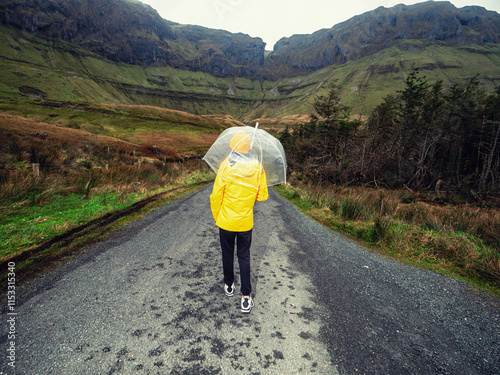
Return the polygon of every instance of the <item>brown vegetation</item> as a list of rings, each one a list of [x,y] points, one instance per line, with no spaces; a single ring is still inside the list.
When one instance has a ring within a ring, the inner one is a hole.
[[[472,204],[450,205],[434,204],[422,201],[418,196],[405,190],[391,191],[387,189],[377,188],[336,186],[320,186],[299,181],[292,176],[290,185],[283,189],[283,194],[292,200],[300,199],[297,203],[310,215],[324,224],[346,232],[392,256],[410,263],[466,278],[480,285],[484,283],[498,292],[500,285],[500,208],[480,208]]]
[[[125,193],[139,189],[149,189],[166,185],[182,174],[178,162],[184,162],[184,156],[177,150],[195,144],[199,147],[199,151],[206,151],[216,135],[210,134],[193,135],[177,133],[170,134],[162,133],[137,136],[142,142],[138,144],[77,129],[68,128],[4,113],[0,113],[0,136],[2,140],[0,144],[0,202],[5,207],[4,214],[8,213],[8,206],[16,202],[41,205],[54,194],[80,193],[84,198],[94,190],[106,188]],[[33,164],[40,170],[40,177],[34,179]],[[183,168],[193,168],[184,163]]]
[[[252,120],[252,124],[253,123],[259,122],[259,127],[265,129],[284,130],[286,126],[292,126],[300,124],[305,122],[309,120],[309,115],[298,114],[296,115],[285,116],[280,118],[259,118]]]
[[[88,142],[96,144],[107,145],[122,148],[133,148],[133,144],[129,142],[114,138],[67,127],[57,126],[33,119],[28,119],[23,117],[0,112],[0,129],[4,135],[16,135],[27,138],[34,132],[45,133],[51,138],[67,142]]]

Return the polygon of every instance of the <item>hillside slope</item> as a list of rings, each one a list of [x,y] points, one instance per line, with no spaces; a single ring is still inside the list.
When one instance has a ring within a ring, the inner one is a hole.
[[[310,35],[295,35],[279,40],[266,61],[266,69],[276,75],[297,75],[317,70],[330,65],[337,65],[374,55],[396,44],[409,51],[422,50],[429,46],[451,46],[488,45],[500,43],[500,16],[497,12],[488,11],[482,7],[472,6],[457,8],[449,2],[443,1],[435,2],[429,1],[409,6],[400,4],[390,8],[380,7],[374,10],[352,18],[329,29],[320,30]],[[272,68],[278,66],[286,68],[278,70]]]
[[[63,143],[84,143],[130,150],[151,147],[173,158],[203,155],[222,131],[229,127],[244,125],[229,116],[211,115],[200,116],[184,112],[149,106],[54,102],[31,100],[23,102],[5,100],[0,103],[0,133],[6,137],[14,135],[27,138],[38,137],[43,134],[52,141]]]
[[[466,85],[468,80],[477,75],[484,90],[493,90],[500,82],[499,14],[477,7],[456,8],[447,2],[429,2],[406,7],[380,8],[340,24],[329,30],[321,30],[309,36],[295,36],[282,40],[266,60],[245,44],[254,42],[246,36],[192,26],[179,25],[161,19],[153,9],[131,0],[122,9],[116,4],[123,4],[123,0],[110,0],[105,8],[99,0],[87,0],[80,2],[88,12],[62,23],[52,23],[54,17],[61,17],[77,1],[43,0],[32,1],[8,0],[0,4],[0,19],[11,26],[0,26],[0,68],[4,72],[0,77],[0,98],[37,98],[41,100],[99,102],[103,103],[148,105],[185,111],[196,114],[227,114],[247,123],[259,118],[271,118],[310,113],[312,101],[332,79],[340,82],[342,99],[353,108],[354,114],[367,115],[384,97],[403,87],[406,75],[418,67],[431,83],[441,79],[445,86]],[[169,54],[155,54],[153,61],[136,42],[146,47],[149,43]],[[228,66],[214,73],[209,62],[223,55]],[[332,54],[336,39],[343,41],[342,54]],[[115,17],[125,17],[123,22],[128,28],[121,33]],[[100,6],[108,11],[115,9],[112,17],[104,11],[96,13]],[[244,78],[235,71],[236,67],[246,71]],[[203,68],[190,65],[189,61],[207,65]],[[108,24],[102,21],[106,15],[115,21]],[[207,61],[201,55],[210,50]],[[119,36],[114,39],[109,36],[118,32]],[[75,16],[71,11],[66,17]]]
[[[484,89],[492,91],[500,82],[500,45],[459,47],[432,45],[411,51],[407,50],[403,41],[377,54],[337,66],[333,65],[309,74],[275,81],[255,80],[244,78],[218,78],[206,73],[177,69],[169,67],[148,67],[114,62],[65,42],[52,43],[16,29],[0,26],[0,67],[4,73],[0,77],[0,97],[18,99],[28,97],[42,100],[99,102],[114,104],[132,104],[149,105],[185,111],[196,114],[228,114],[241,121],[248,122],[261,117],[280,117],[311,112],[311,102],[316,95],[321,93],[326,83],[337,78],[342,88],[342,97],[355,113],[366,114],[387,95],[403,87],[405,77],[412,69],[419,67],[431,82],[440,79],[448,86],[453,84],[466,85],[468,79],[477,75]]]
[[[253,38],[243,34],[237,34],[195,26],[182,25],[162,19],[154,9],[136,0],[5,0],[0,3],[0,23],[33,33],[40,37],[51,39],[58,39],[93,52],[112,61],[144,66],[164,66],[208,72],[215,76],[246,76],[255,75],[256,70],[263,64],[265,43],[259,38]]]
[[[457,8],[447,1],[430,1],[408,6],[400,4],[391,8],[380,7],[374,10],[352,18],[329,29],[320,30],[310,35],[294,35],[289,38],[283,38],[274,46],[274,51],[265,57],[264,51],[265,43],[259,38],[252,38],[247,35],[191,25],[181,25],[161,18],[155,10],[137,0],[5,0],[0,5],[0,23],[33,33],[38,37],[61,40],[83,48],[113,61],[143,66],[164,66],[206,72],[218,77],[242,77],[276,79],[304,74],[332,65],[338,65],[376,54],[402,40],[410,41],[405,47],[410,50],[417,48],[411,41],[416,40],[425,45],[456,46],[498,44],[500,40],[500,14],[475,6]]]

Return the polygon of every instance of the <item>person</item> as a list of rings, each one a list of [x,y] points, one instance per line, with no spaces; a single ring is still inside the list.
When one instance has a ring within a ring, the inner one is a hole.
[[[219,168],[210,197],[210,203],[213,216],[219,231],[224,279],[224,291],[227,296],[232,296],[234,292],[234,251],[236,246],[240,273],[241,311],[248,314],[255,305],[251,295],[252,289],[250,278],[250,251],[254,221],[253,209],[256,201],[264,201],[268,199],[268,191],[265,173],[262,166],[250,152],[251,144],[251,135],[244,132],[238,132],[231,138],[230,145],[232,150],[230,156],[224,160]]]

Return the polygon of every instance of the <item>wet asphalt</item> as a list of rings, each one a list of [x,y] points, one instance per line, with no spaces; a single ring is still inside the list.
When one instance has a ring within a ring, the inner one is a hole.
[[[256,205],[252,252],[252,273],[253,293],[256,305],[250,314],[241,314],[239,294],[227,298],[223,292],[221,260],[217,229],[211,216],[208,197],[212,185],[160,208],[122,229],[50,272],[17,288],[15,369],[8,365],[6,311],[3,305],[0,360],[0,374],[251,374],[500,374],[500,301],[451,278],[401,264],[372,252],[310,220],[272,191],[269,200]]]

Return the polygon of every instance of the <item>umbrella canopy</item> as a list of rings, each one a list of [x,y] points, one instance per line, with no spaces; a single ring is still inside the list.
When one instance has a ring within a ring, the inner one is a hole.
[[[276,184],[286,183],[286,169],[287,167],[285,153],[282,145],[277,139],[267,132],[258,128],[258,122],[255,128],[247,126],[227,128],[217,139],[203,158],[207,163],[215,172],[225,176],[225,178],[232,179],[236,182],[246,181],[250,184],[255,185],[254,178],[247,178],[251,175],[261,175],[263,170],[266,178],[267,186],[278,185]],[[245,167],[236,168],[241,165]]]

